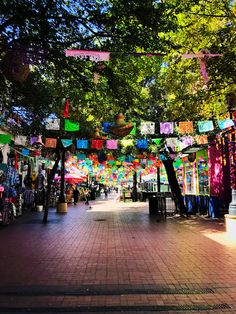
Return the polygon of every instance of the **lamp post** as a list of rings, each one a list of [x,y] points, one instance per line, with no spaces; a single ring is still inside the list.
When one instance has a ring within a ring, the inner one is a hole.
[[[236,191],[235,186],[236,188],[236,182],[235,182],[233,182],[232,187],[232,199],[230,204],[229,205],[229,213],[225,215],[226,230],[229,235],[235,236],[236,234]],[[236,103],[236,95],[235,93],[231,93],[227,95],[228,106],[230,114],[230,118],[233,119],[233,111],[235,111]],[[233,149],[233,160],[234,160],[233,164],[234,170],[233,168],[234,174],[234,181],[235,181],[236,177],[235,172],[236,172],[235,165],[236,160],[235,155],[235,144],[236,136],[235,138],[235,133],[234,131],[232,135]]]

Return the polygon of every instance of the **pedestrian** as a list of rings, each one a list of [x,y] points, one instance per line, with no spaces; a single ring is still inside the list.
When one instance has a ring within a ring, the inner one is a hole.
[[[89,203],[90,191],[91,190],[87,189],[85,191],[85,204],[88,205],[89,205]]]
[[[31,187],[26,187],[25,191],[23,193],[23,206],[26,211],[33,211],[34,209],[34,205],[35,197],[34,192]]]
[[[77,185],[73,191],[73,197],[74,205],[76,205],[79,199],[79,191],[77,187]]]

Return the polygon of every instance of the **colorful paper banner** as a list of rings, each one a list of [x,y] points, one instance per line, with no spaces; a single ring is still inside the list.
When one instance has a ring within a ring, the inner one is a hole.
[[[142,121],[140,126],[141,130],[141,134],[155,134],[155,124],[154,122],[146,121]]]
[[[72,145],[73,141],[70,139],[61,139],[61,144],[62,142],[63,147],[70,147],[68,146]]]
[[[220,129],[224,129],[234,126],[234,124],[233,120],[229,119],[225,119],[227,120],[220,120],[216,121],[218,122],[218,125]]]
[[[76,143],[77,149],[88,149],[88,140],[77,140]]]
[[[55,138],[46,138],[45,141],[45,147],[52,148],[56,148],[57,144],[57,139]]]
[[[172,134],[174,131],[174,123],[172,122],[160,122],[160,134]]]
[[[65,119],[65,128],[64,126],[65,131],[70,131],[74,132],[75,131],[79,131],[80,127],[78,122],[72,122],[71,120],[67,119]]]
[[[191,121],[181,121],[183,122],[179,122],[179,132],[180,134],[189,133],[193,133],[193,122]]]
[[[198,129],[200,133],[204,132],[208,132],[214,130],[214,128],[213,121],[211,120],[207,121],[198,121]]]

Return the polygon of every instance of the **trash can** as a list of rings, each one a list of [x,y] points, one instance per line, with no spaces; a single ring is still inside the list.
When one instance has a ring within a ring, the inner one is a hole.
[[[155,196],[150,196],[149,199],[149,215],[153,215],[158,214],[158,198]]]

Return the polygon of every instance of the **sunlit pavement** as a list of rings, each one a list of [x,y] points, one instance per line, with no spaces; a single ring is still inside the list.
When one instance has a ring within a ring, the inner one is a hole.
[[[1,248],[0,261],[0,313],[160,313],[236,313],[236,240],[227,236],[223,220],[214,220],[195,217],[186,218],[174,217],[149,216],[148,202],[121,202],[115,201],[116,194],[109,194],[108,198],[102,197],[90,202],[90,207],[81,202],[77,205],[68,205],[68,214],[58,214],[55,209],[50,209],[48,224],[44,225],[42,221],[43,213],[28,213],[10,225],[0,227]]]

